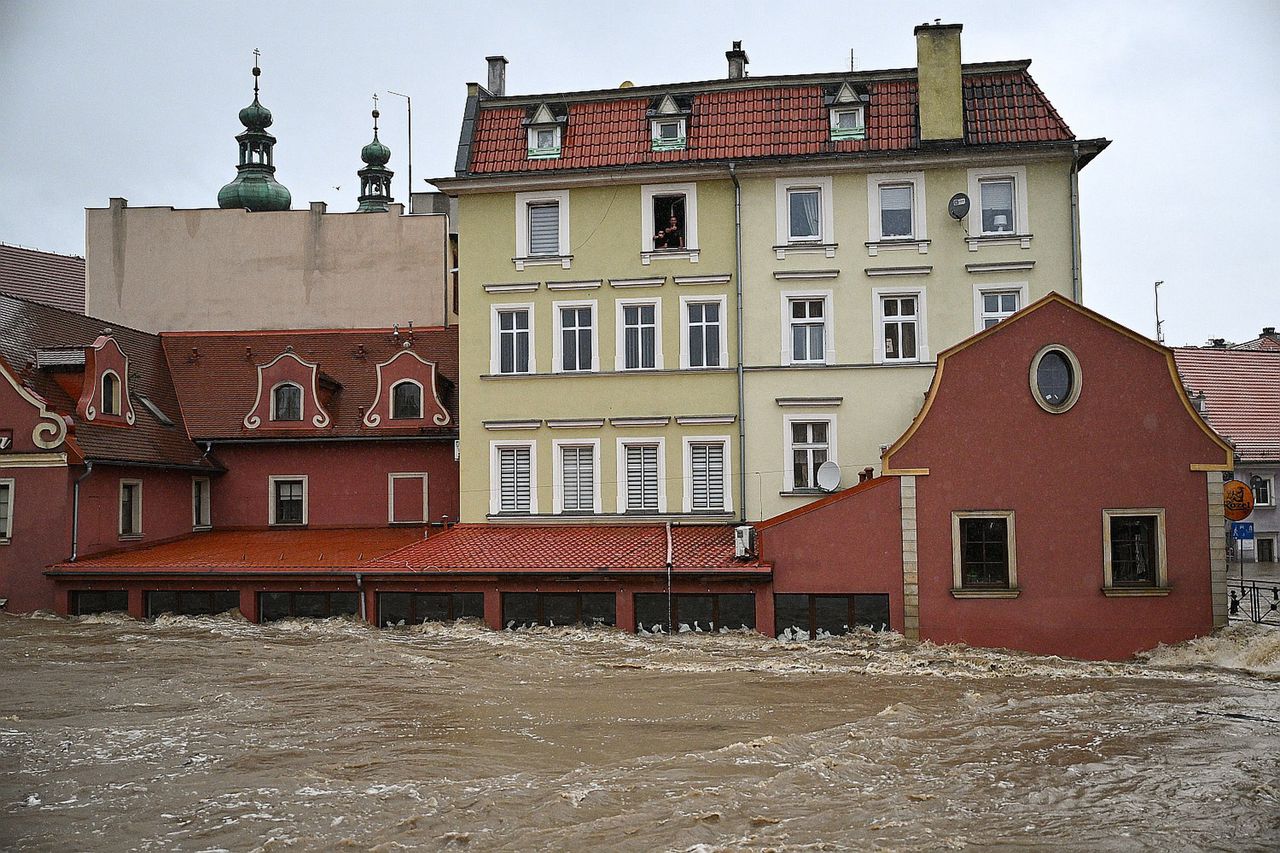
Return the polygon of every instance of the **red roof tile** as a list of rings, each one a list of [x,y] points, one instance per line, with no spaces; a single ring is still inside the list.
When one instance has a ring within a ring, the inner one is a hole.
[[[86,273],[85,258],[52,253],[0,243],[0,293],[83,314],[85,310]]]
[[[1175,360],[1185,386],[1192,394],[1205,393],[1204,417],[1217,432],[1234,444],[1236,454],[1244,462],[1280,462],[1280,352],[1213,348],[1180,347],[1174,349]]]
[[[262,430],[247,430],[242,422],[257,400],[257,366],[271,361],[290,347],[301,359],[318,364],[318,371],[341,385],[325,404],[332,421],[326,428],[289,433],[297,437],[409,436],[428,435],[447,436],[456,434],[457,412],[456,392],[458,339],[456,327],[414,329],[412,351],[427,361],[436,363],[439,395],[452,420],[446,427],[370,428],[363,425],[361,408],[373,405],[377,389],[377,364],[385,362],[402,349],[391,329],[165,333],[161,337],[191,436],[197,440],[264,437]]]
[[[51,567],[50,573],[69,574],[116,572],[231,574],[245,572],[274,572],[337,571],[362,567],[374,559],[421,538],[421,529],[389,528],[362,529],[248,530],[229,530],[201,533],[140,549],[114,552]]]
[[[74,429],[70,439],[86,458],[104,461],[212,467],[204,458],[201,450],[188,439],[159,337],[81,314],[33,302],[0,295],[0,356],[23,385],[43,398],[54,412],[73,417]],[[76,414],[76,404],[49,371],[35,367],[37,350],[49,348],[88,347],[108,328],[129,360],[128,391],[132,401],[145,394],[174,424],[165,426],[147,407],[135,402],[136,423],[126,428],[81,420]]]
[[[547,526],[460,524],[439,535],[412,544],[369,563],[368,571],[458,572],[499,573],[590,572],[646,573],[666,571],[666,532],[663,525],[569,525]],[[768,573],[768,568],[756,560],[734,560],[733,527],[725,525],[673,526],[673,573]]]
[[[693,94],[686,150],[651,151],[647,97],[621,97],[615,100],[586,100],[570,104],[560,158],[529,160],[524,125],[525,107],[483,102],[470,145],[470,174],[547,171],[584,168],[845,153],[899,151],[918,147],[916,80],[868,80],[867,139],[832,141],[823,85],[797,83],[711,90]],[[1024,69],[965,74],[963,81],[966,144],[975,145],[1070,141],[1075,137],[1031,77]]]

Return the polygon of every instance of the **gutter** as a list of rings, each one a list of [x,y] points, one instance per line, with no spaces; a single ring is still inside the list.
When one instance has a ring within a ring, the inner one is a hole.
[[[1072,160],[1069,183],[1070,209],[1072,289],[1072,300],[1078,304],[1082,304],[1082,291],[1080,253],[1079,191],[1078,176],[1080,165],[1079,143],[1072,143]]]
[[[80,484],[92,474],[94,462],[90,460],[85,460],[85,472],[73,482],[73,511],[72,522],[70,562],[75,562],[78,555],[78,528],[80,497]]]
[[[739,486],[738,493],[738,511],[741,522],[746,520],[745,421],[744,376],[744,335],[743,320],[744,316],[742,270],[741,188],[734,163],[729,163],[729,173],[734,186],[736,321],[736,336],[737,356],[736,360],[737,388],[738,457]]]

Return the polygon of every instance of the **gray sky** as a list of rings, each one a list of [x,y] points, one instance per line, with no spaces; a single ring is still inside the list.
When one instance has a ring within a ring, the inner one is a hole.
[[[126,196],[132,205],[216,206],[216,191],[235,174],[237,111],[251,99],[251,49],[263,50],[262,100],[275,114],[277,177],[291,190],[295,208],[323,199],[335,210],[355,209],[360,147],[370,139],[370,94],[392,89],[414,96],[415,189],[426,189],[423,178],[451,174],[467,80],[483,81],[485,54],[507,55],[509,94],[697,80],[723,76],[729,41],[743,39],[753,76],[846,69],[852,47],[863,70],[915,65],[914,25],[938,17],[963,24],[964,61],[1033,58],[1032,74],[1079,137],[1105,136],[1114,142],[1081,176],[1085,304],[1145,333],[1153,332],[1152,282],[1160,278],[1167,343],[1201,343],[1210,336],[1249,340],[1265,325],[1280,325],[1280,232],[1274,220],[1280,196],[1280,2],[1056,3],[933,2],[721,3],[313,2],[79,2],[0,0],[0,241],[83,255],[83,208],[105,206],[110,196]],[[406,191],[404,101],[384,95],[382,139],[393,149],[397,199]]]

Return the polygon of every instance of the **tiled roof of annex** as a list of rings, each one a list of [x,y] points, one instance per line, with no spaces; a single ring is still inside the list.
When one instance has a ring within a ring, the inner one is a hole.
[[[242,421],[253,408],[258,395],[258,366],[271,361],[288,349],[307,362],[316,363],[319,374],[338,383],[324,404],[332,422],[326,427],[289,433],[292,437],[425,436],[452,436],[457,430],[458,327],[429,327],[410,330],[377,329],[211,332],[169,332],[160,334],[191,436],[198,440],[263,437],[263,430],[249,431]],[[410,351],[436,366],[439,398],[450,415],[450,423],[442,427],[433,424],[392,429],[366,427],[361,418],[377,396],[378,366],[406,348],[403,343],[411,338]]]
[[[664,525],[545,525],[459,524],[443,533],[415,543],[368,563],[368,571],[400,570],[427,573],[508,573],[531,574],[570,572],[648,573],[665,572],[668,545]],[[755,559],[734,559],[733,527],[726,525],[672,525],[673,573],[743,573],[768,575],[769,567]]]
[[[626,89],[514,97],[481,96],[466,167],[458,176],[718,161],[764,159],[872,152],[902,152],[920,148],[916,70],[912,68],[893,71],[753,78]],[[964,142],[968,146],[1071,142],[1075,136],[1028,72],[1029,59],[1013,62],[966,65],[963,70]],[[654,98],[669,93],[692,98],[685,149],[653,152],[648,112]],[[866,107],[866,140],[832,140],[825,94],[845,81],[864,89],[869,98]],[[540,103],[562,104],[568,111],[559,158],[529,159],[524,121],[530,109]]]
[[[86,263],[83,257],[48,252],[0,243],[0,293],[83,314],[85,310],[86,288]]]
[[[213,468],[199,448],[188,439],[178,402],[158,336],[95,318],[31,301],[0,295],[0,358],[24,386],[44,399],[50,410],[72,418],[74,428],[68,439],[86,459],[119,463],[136,463]],[[107,329],[129,359],[128,390],[136,417],[134,425],[123,427],[82,420],[76,413],[77,399],[72,396],[83,374],[61,373],[35,366],[39,350],[89,347]],[[173,424],[165,424],[138,400],[145,395]]]
[[[202,574],[341,572],[363,567],[371,561],[422,537],[422,530],[415,528],[345,528],[340,529],[272,530],[221,530],[199,533],[144,548],[112,552],[56,565],[49,569],[49,574],[158,573]]]
[[[1244,462],[1280,462],[1280,351],[1242,350],[1213,347],[1179,347],[1174,349],[1175,360],[1185,386],[1190,393],[1205,393],[1204,417],[1215,430],[1234,445],[1237,456]]]

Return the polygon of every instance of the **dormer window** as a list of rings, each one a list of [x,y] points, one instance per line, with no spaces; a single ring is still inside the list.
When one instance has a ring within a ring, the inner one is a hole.
[[[422,419],[422,388],[416,382],[409,380],[398,382],[392,389],[392,419]]]
[[[866,139],[866,106],[870,97],[848,83],[842,83],[833,91],[829,89],[824,101],[829,110],[830,122],[830,139],[835,140]]]
[[[527,155],[529,159],[548,159],[561,157],[562,148],[564,117],[557,117],[546,104],[541,104],[524,121],[527,131]]]
[[[272,392],[271,411],[271,421],[302,421],[302,388],[294,383],[282,383],[274,388]]]
[[[108,371],[103,374],[101,381],[101,407],[102,414],[119,416],[121,412],[121,383],[118,375],[113,371]]]
[[[686,148],[688,121],[690,114],[690,106],[686,99],[678,100],[670,95],[664,95],[655,99],[647,113],[651,124],[651,142],[653,151],[682,150]]]

